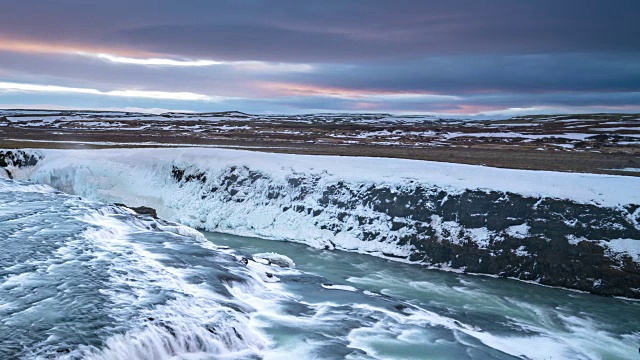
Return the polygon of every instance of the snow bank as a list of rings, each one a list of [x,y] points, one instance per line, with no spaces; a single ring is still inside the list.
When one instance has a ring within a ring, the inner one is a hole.
[[[299,173],[312,174],[352,182],[399,184],[415,181],[453,190],[478,189],[508,192],[529,196],[566,199],[582,203],[592,203],[604,206],[613,206],[640,202],[640,181],[635,177],[505,169],[471,165],[400,159],[279,154],[255,152],[240,150],[192,148],[178,149],[162,149],[51,150],[42,150],[49,160],[41,167],[41,173],[58,168],[85,168],[97,171],[122,175],[129,170],[137,171],[127,176],[130,184],[136,183],[133,178],[143,174],[157,181],[157,174],[150,173],[168,165],[177,164],[194,166],[203,171],[221,169],[232,166],[243,166],[267,174],[274,179],[283,180],[289,175]]]

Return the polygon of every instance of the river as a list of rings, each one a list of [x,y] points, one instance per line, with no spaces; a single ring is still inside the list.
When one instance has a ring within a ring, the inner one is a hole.
[[[640,341],[640,302],[599,296],[502,279],[444,272],[359,254],[315,249],[301,244],[212,233],[200,233],[180,225],[137,215],[124,208],[90,201],[29,182],[0,180],[0,351],[4,358],[117,359],[394,359],[501,359],[520,358],[543,359],[626,359],[638,357]]]

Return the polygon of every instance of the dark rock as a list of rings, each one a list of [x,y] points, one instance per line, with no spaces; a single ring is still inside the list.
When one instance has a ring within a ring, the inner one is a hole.
[[[9,179],[13,179],[13,176],[9,170],[5,168],[0,168],[0,171],[3,171]]]
[[[205,329],[212,334],[217,335],[218,335],[218,333],[216,329],[213,325],[207,324],[206,326],[205,324]]]
[[[640,297],[633,289],[640,288],[640,266],[629,258],[610,258],[599,241],[614,239],[640,239],[640,229],[636,228],[633,217],[638,205],[633,205],[622,208],[611,208],[559,199],[530,197],[508,192],[471,190],[450,194],[436,187],[431,188],[412,183],[414,187],[406,186],[401,189],[384,186],[351,184],[341,181],[328,185],[323,189],[317,189],[317,179],[298,175],[288,180],[288,189],[281,191],[293,199],[289,209],[313,218],[317,213],[310,210],[305,199],[312,195],[333,222],[317,221],[317,227],[337,233],[347,231],[357,234],[360,240],[381,242],[392,241],[399,245],[410,245],[414,250],[408,259],[432,266],[443,266],[467,271],[540,282],[547,285],[568,287],[604,295],[618,295],[630,297]],[[481,248],[473,239],[468,230],[484,228],[490,234]],[[389,232],[374,231],[373,223],[386,222],[392,232],[403,233],[402,237],[392,239]],[[525,234],[512,234],[509,229],[526,223],[529,229]],[[455,228],[440,227],[433,221],[434,217],[442,222],[456,222]],[[357,210],[360,206],[372,210],[366,216]],[[569,241],[567,237],[586,240],[578,243]],[[393,254],[384,253],[389,257],[399,257]]]
[[[239,340],[243,341],[243,336],[239,333],[235,327],[232,327],[232,329],[234,333]]]
[[[395,309],[402,314],[406,316],[408,316],[412,314],[408,311],[410,308],[409,306],[402,304],[398,304],[394,306],[394,310]]]
[[[159,321],[161,322],[158,322],[158,326],[159,326],[165,329],[172,337],[176,337],[176,332],[174,328],[170,325],[167,323],[163,321]]]
[[[142,215],[150,216],[155,219],[158,219],[157,213],[155,209],[148,207],[144,206],[136,207],[131,207],[124,204],[118,203],[113,204],[117,206],[125,207],[132,210],[137,213],[137,214]]]
[[[26,167],[35,166],[42,157],[42,155],[38,153],[31,153],[21,150],[8,150],[4,151],[0,151],[0,168],[5,168],[9,166],[14,166],[20,168]]]

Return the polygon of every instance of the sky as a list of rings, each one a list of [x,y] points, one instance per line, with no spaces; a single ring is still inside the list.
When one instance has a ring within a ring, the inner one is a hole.
[[[226,0],[3,0],[0,15],[0,108],[111,109],[153,112],[176,111],[241,111],[251,113],[377,112],[472,117],[499,117],[528,114],[617,112],[640,112],[640,1],[636,0],[339,0]]]

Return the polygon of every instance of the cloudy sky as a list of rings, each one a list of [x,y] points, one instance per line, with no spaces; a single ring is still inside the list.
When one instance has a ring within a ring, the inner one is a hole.
[[[237,110],[254,113],[377,112],[499,116],[526,113],[609,112],[640,112],[640,0],[412,0],[309,0],[119,0],[99,1],[77,0],[3,0],[0,15],[0,108],[58,108],[214,111]]]

